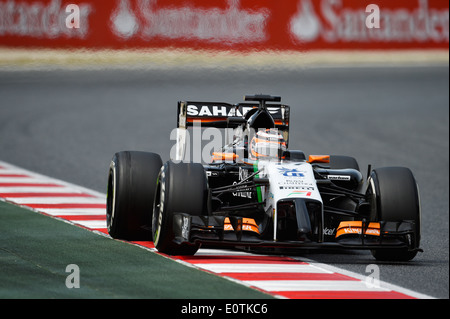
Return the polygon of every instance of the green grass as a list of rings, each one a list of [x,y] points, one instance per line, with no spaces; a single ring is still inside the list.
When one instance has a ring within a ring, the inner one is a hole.
[[[111,239],[49,217],[0,201],[0,298],[114,298],[118,298],[209,299],[271,298],[271,296],[225,279],[184,265],[128,243]],[[65,282],[70,273],[65,273],[68,264],[77,264],[80,270],[80,288],[67,288]]]

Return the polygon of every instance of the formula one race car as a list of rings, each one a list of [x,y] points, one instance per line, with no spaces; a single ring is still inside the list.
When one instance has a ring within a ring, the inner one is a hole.
[[[368,168],[367,181],[363,178],[357,162],[353,157],[333,155],[311,155],[307,158],[301,150],[288,150],[290,106],[267,102],[281,102],[281,97],[266,95],[244,96],[249,103],[232,104],[209,102],[178,102],[176,158],[163,164],[160,156],[153,153],[130,151],[115,153],[110,166],[107,193],[107,225],[109,233],[113,238],[136,240],[152,239],[158,251],[172,255],[194,255],[201,245],[217,247],[224,246],[306,249],[326,248],[369,249],[377,260],[412,260],[420,249],[420,204],[417,184],[411,170],[403,167]],[[232,141],[213,153],[209,164],[182,161],[186,152],[187,129],[196,125],[232,130]]]

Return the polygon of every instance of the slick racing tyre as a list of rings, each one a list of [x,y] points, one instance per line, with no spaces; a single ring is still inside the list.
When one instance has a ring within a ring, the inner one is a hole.
[[[184,243],[179,244],[174,241],[175,237],[173,227],[173,215],[177,213],[184,213],[197,216],[207,214],[207,198],[208,198],[206,174],[202,165],[198,163],[176,163],[168,161],[161,169],[158,181],[157,190],[154,203],[152,231],[154,244],[158,251],[164,253],[171,255],[194,255],[200,246]]]
[[[330,155],[330,169],[352,169],[356,170],[360,172],[359,164],[355,158],[350,156],[338,155]],[[355,210],[356,208],[355,202],[349,198],[344,197],[342,198],[334,200],[334,204],[339,208],[349,210]],[[362,192],[363,190],[363,181],[361,178],[361,183],[353,188],[352,189],[353,191]],[[342,186],[341,184],[337,186]]]
[[[331,155],[330,158],[330,168],[333,169],[354,169],[360,171],[358,163],[356,159],[352,157],[348,156],[338,155]]]
[[[109,172],[107,192],[107,226],[110,236],[117,239],[134,240],[147,240],[151,239],[151,219],[153,208],[153,201],[155,194],[157,177],[162,165],[162,161],[159,155],[153,153],[133,151],[123,151],[115,154],[111,162]]]
[[[372,202],[372,207],[371,220],[378,221],[400,222],[405,220],[414,222],[415,228],[411,241],[414,248],[419,248],[420,240],[420,224],[421,220],[420,215],[420,204],[418,186],[412,173],[408,168],[400,167],[386,167],[373,170],[370,177],[368,191],[374,200]],[[416,257],[417,251],[403,248],[401,249],[378,249],[372,250],[372,254],[377,260],[384,261],[408,261]]]

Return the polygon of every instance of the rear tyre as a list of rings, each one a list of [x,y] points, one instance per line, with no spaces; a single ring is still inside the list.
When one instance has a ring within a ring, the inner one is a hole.
[[[109,172],[107,192],[107,226],[110,236],[117,239],[134,240],[147,240],[151,239],[151,219],[153,208],[153,203],[156,187],[156,180],[162,165],[162,161],[159,155],[154,153],[131,151],[123,151],[115,154],[111,162]]]
[[[330,164],[329,162],[330,169],[352,169],[356,170],[360,172],[359,164],[355,158],[350,156],[338,155],[330,155]],[[356,210],[356,203],[349,198],[343,197],[343,198],[334,200],[335,205],[338,205],[338,207],[347,210]],[[350,189],[357,192],[362,192],[364,183],[361,176],[361,182],[353,188]],[[348,187],[349,186],[344,186],[335,181],[338,186]]]
[[[371,219],[375,221],[384,221],[397,222],[405,220],[415,221],[415,230],[411,240],[414,248],[419,248],[421,235],[420,230],[420,204],[418,188],[416,181],[412,173],[408,168],[400,167],[387,167],[373,170],[370,177],[368,192],[372,199],[372,208]],[[384,261],[408,261],[413,259],[418,252],[402,248],[403,249],[378,249],[372,250],[372,254],[377,260]]]
[[[200,246],[185,243],[179,244],[174,241],[175,237],[173,227],[173,216],[177,213],[185,213],[191,215],[198,216],[207,214],[207,201],[208,195],[206,174],[202,165],[198,163],[175,163],[169,161],[161,168],[154,203],[152,231],[154,244],[158,251],[164,253],[171,255],[194,255]]]
[[[330,168],[333,169],[354,169],[358,171],[360,171],[358,163],[356,159],[352,157],[348,156],[338,155],[331,155],[330,158]]]

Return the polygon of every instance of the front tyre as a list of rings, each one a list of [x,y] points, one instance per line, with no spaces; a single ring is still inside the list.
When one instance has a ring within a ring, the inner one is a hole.
[[[152,230],[154,244],[158,251],[164,253],[171,255],[194,255],[200,246],[185,243],[179,244],[174,241],[175,237],[173,229],[173,216],[177,213],[184,213],[196,216],[207,214],[207,201],[208,195],[206,174],[202,165],[198,163],[176,163],[169,161],[161,168],[158,180],[157,191],[155,197],[154,204]]]
[[[400,167],[386,167],[373,170],[370,177],[368,191],[369,195],[372,199],[372,211],[371,220],[378,221],[400,222],[406,220],[413,221],[415,226],[411,241],[414,248],[419,248],[420,243],[421,231],[420,225],[421,221],[420,202],[418,188],[416,181],[412,173],[408,168]],[[409,250],[405,248],[399,249],[378,249],[372,250],[372,254],[377,260],[384,261],[408,261],[413,259],[417,255],[417,250]]]

